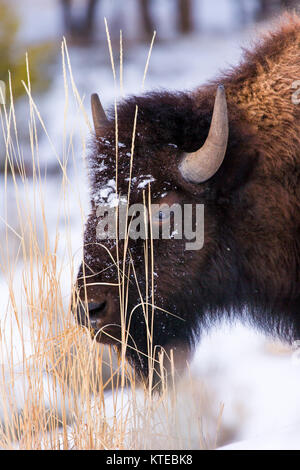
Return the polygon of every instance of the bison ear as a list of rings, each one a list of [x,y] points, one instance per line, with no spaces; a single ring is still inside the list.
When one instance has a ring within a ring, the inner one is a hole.
[[[105,127],[107,126],[108,122],[105,112],[101,104],[98,94],[97,95],[96,93],[91,95],[91,105],[93,120],[96,136],[100,137],[102,134]]]

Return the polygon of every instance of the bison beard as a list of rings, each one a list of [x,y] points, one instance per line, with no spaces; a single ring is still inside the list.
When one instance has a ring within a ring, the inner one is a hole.
[[[300,107],[292,104],[293,83],[300,78],[300,55],[298,49],[300,38],[300,19],[296,16],[289,16],[275,33],[271,34],[252,52],[246,52],[244,63],[217,80],[190,93],[154,93],[140,97],[134,97],[118,105],[118,194],[127,194],[133,122],[138,107],[130,204],[142,201],[141,179],[151,175],[152,202],[161,203],[165,198],[172,198],[181,204],[205,204],[205,241],[203,249],[198,251],[184,251],[184,240],[154,240],[155,301],[153,345],[167,349],[181,345],[191,350],[203,330],[224,315],[231,319],[239,317],[270,334],[289,340],[300,338],[300,195],[299,191],[300,167]],[[117,305],[118,289],[106,285],[118,282],[115,266],[96,237],[97,216],[96,211],[104,189],[115,180],[115,124],[112,110],[106,119],[102,108],[97,116],[97,103],[94,99],[93,111],[96,131],[90,158],[91,208],[84,235],[84,261],[78,274],[77,287],[81,300],[106,309],[106,323],[121,323]],[[200,183],[185,179],[179,170],[184,154],[198,151],[203,145],[209,133],[217,87],[220,82],[225,86],[228,107],[229,137],[225,158],[212,176]],[[148,349],[145,319],[142,309],[138,307],[130,319],[128,357],[140,373],[148,376]],[[130,249],[141,291],[145,292],[145,279],[143,241],[130,240]],[[140,301],[132,271],[127,312],[132,310]],[[102,243],[116,256],[116,246],[110,240]],[[79,314],[80,323],[88,324],[86,320]]]

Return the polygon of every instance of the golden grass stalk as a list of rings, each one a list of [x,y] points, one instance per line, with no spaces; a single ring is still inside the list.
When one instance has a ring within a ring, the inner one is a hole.
[[[148,280],[146,298],[152,298],[151,304],[145,303],[143,292],[141,298],[148,329],[148,346],[150,377],[149,384],[138,384],[134,372],[126,362],[128,334],[125,329],[126,320],[134,312],[127,312],[128,277],[125,272],[125,261],[129,241],[125,241],[125,253],[118,253],[117,260],[122,332],[122,352],[118,358],[112,350],[99,345],[86,330],[76,324],[71,309],[73,299],[71,294],[77,267],[71,239],[70,202],[75,206],[83,228],[86,215],[77,188],[73,186],[68,174],[67,163],[72,157],[74,168],[78,167],[73,152],[73,131],[67,136],[68,105],[73,98],[77,104],[78,114],[91,129],[84,103],[76,87],[66,42],[62,41],[62,64],[65,94],[64,125],[63,142],[60,151],[56,148],[32,95],[29,64],[27,59],[28,78],[24,86],[28,96],[28,137],[31,153],[32,170],[30,176],[26,173],[22,147],[18,137],[18,123],[10,84],[10,103],[0,108],[1,125],[5,149],[5,171],[1,177],[1,189],[5,196],[4,215],[1,219],[0,271],[7,294],[7,305],[1,306],[0,337],[0,449],[87,449],[206,448],[210,446],[199,423],[201,419],[201,386],[197,392],[193,386],[187,391],[188,380],[177,390],[172,353],[169,359],[172,381],[166,380],[165,355],[160,355],[159,362],[162,385],[160,394],[152,394],[152,382],[155,358],[152,337],[155,300],[153,286],[154,254],[151,235],[145,243],[145,267]],[[47,219],[48,189],[40,168],[38,128],[42,129],[60,169],[56,186],[58,214],[56,228],[49,229]],[[121,35],[120,76],[123,91],[123,48]],[[133,130],[131,161],[134,157],[134,144],[137,109]],[[143,78],[144,85],[154,39],[154,34]],[[85,136],[82,132],[81,148],[84,156],[86,149]],[[150,187],[148,194],[143,196],[145,205],[151,202]],[[116,76],[111,45],[109,41],[114,80]],[[117,102],[115,102],[116,120],[116,139],[118,139]],[[12,210],[15,214],[14,223],[10,223]],[[13,252],[10,245],[12,237],[15,243]],[[189,392],[188,403],[182,402]],[[58,220],[64,220],[63,230]],[[133,259],[130,268],[135,272]],[[119,155],[116,151],[116,169]],[[130,200],[130,181],[128,197]]]

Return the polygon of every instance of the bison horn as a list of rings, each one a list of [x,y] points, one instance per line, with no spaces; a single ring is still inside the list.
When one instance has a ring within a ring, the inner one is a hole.
[[[203,146],[198,151],[191,153],[186,153],[179,166],[180,173],[186,181],[194,183],[203,183],[212,177],[217,171],[221,165],[225,156],[227,147],[229,130],[226,96],[224,87],[220,85],[217,90],[211,124],[208,136]]]
[[[91,95],[91,105],[93,120],[96,135],[98,135],[102,133],[103,128],[108,122],[105,112],[101,104],[98,94],[97,95],[96,93]]]

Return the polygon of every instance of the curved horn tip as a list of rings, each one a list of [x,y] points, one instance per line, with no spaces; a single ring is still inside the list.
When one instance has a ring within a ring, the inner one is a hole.
[[[91,105],[92,107],[96,106],[96,107],[100,105],[102,108],[99,96],[97,93],[93,93],[92,95],[91,93]]]
[[[91,103],[92,113],[95,131],[97,135],[98,134],[101,133],[101,129],[108,123],[108,119],[107,118],[99,97],[97,93],[93,93],[91,96]]]
[[[225,86],[223,84],[219,84],[217,87],[216,95],[215,100],[215,102],[219,100],[217,99],[221,99],[220,98],[225,100],[226,102],[226,93]]]

